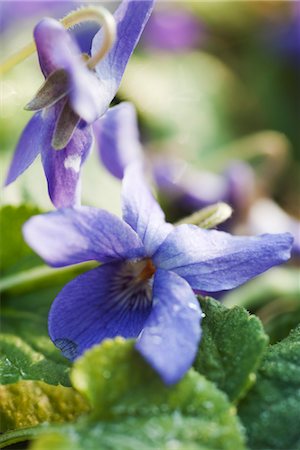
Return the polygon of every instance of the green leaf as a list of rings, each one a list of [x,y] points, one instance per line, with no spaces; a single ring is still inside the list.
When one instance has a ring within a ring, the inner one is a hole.
[[[49,309],[53,300],[65,284],[77,275],[91,266],[89,263],[60,269],[54,269],[46,267],[41,261],[24,242],[21,231],[23,223],[33,214],[37,214],[38,210],[29,206],[24,205],[19,207],[3,207],[1,213],[1,230],[3,237],[1,244],[1,268],[3,275],[0,284],[0,291],[3,292],[2,299],[2,316],[0,340],[0,384],[8,384],[23,380],[40,380],[52,384],[70,385],[68,372],[70,364],[67,359],[63,357],[48,337],[48,328],[47,323]]]
[[[196,370],[204,375],[210,380],[216,383],[220,390],[225,391],[231,400],[236,401],[243,396],[255,380],[255,374],[267,345],[268,339],[259,320],[255,316],[251,316],[246,310],[240,307],[236,307],[229,309],[213,299],[207,297],[200,300],[202,309],[205,316],[202,322],[203,334],[199,349],[194,366]]]
[[[36,292],[11,297],[3,295],[2,322],[0,340],[1,353],[0,354],[0,384],[4,384],[13,383],[22,380],[41,380],[51,384],[57,384],[70,385],[68,373],[70,364],[66,358],[62,357],[60,353],[48,336],[47,323],[48,311],[51,304],[62,286],[44,289]]]
[[[43,382],[35,381],[20,381],[20,382],[4,386],[0,386],[0,395],[1,399],[0,416],[1,432],[34,426],[44,422],[58,423],[73,420],[81,414],[89,409],[87,402],[80,394],[73,389],[61,386],[52,386]]]
[[[22,234],[22,226],[29,217],[39,212],[36,208],[25,205],[17,207],[6,206],[1,209],[1,269],[3,273],[1,287],[4,291],[2,298],[2,316],[0,342],[0,384],[13,383],[22,380],[41,380],[53,384],[69,385],[69,362],[63,358],[48,337],[47,322],[48,313],[51,303],[66,282],[73,276],[69,273],[63,276],[52,277],[50,283],[44,277],[39,286],[28,275],[38,270],[42,262],[24,242]],[[6,284],[10,289],[10,283],[13,289],[6,291]],[[55,274],[55,269],[45,269],[52,270]],[[13,279],[12,283],[6,282]],[[21,280],[21,285],[16,287]]]
[[[92,406],[90,415],[78,420],[76,424],[51,427],[47,436],[40,437],[31,448],[35,450],[47,449],[56,450],[101,448],[101,450],[115,449],[130,450],[134,449],[149,450],[154,448],[164,450],[178,449],[183,450],[209,449],[214,450],[231,449],[244,449],[243,431],[235,414],[235,409],[228,401],[226,395],[217,389],[214,385],[192,369],[186,375],[178,384],[171,387],[165,386],[159,377],[135,350],[133,342],[118,338],[113,341],[107,340],[100,346],[95,346],[75,362],[72,370],[71,379],[74,386],[81,394],[87,396]],[[1,442],[16,442],[18,435],[3,437]],[[25,439],[24,431],[18,439]],[[34,435],[32,428],[27,437]]]
[[[245,398],[240,404],[239,409],[240,416],[246,428],[248,436],[250,448],[257,449],[291,449],[295,450],[300,448],[300,431],[299,422],[300,400],[300,325],[285,339],[274,345],[269,347],[257,376],[257,382]]]
[[[30,450],[67,450],[71,449],[81,450],[92,449],[111,450],[115,449],[130,450],[136,449],[143,450],[151,450],[155,449],[164,450],[205,450],[240,449],[244,448],[240,440],[233,438],[232,433],[224,434],[224,428],[214,422],[209,426],[206,420],[196,417],[183,416],[180,412],[174,412],[168,415],[162,415],[151,417],[130,417],[121,421],[101,423],[95,423],[90,425],[86,423],[78,427],[66,426],[62,427],[63,433],[56,433],[42,437],[32,446]]]
[[[28,205],[23,205],[18,207],[12,206],[5,206],[1,208],[0,221],[0,233],[1,237],[0,256],[0,270],[1,274],[8,273],[42,264],[40,258],[36,255],[34,253],[24,241],[21,230],[23,225],[31,216],[39,213],[39,210],[35,207]]]

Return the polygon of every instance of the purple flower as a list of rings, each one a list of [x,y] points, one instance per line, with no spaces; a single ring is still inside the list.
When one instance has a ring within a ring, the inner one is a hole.
[[[120,179],[123,178],[125,168],[132,162],[142,160],[144,155],[140,141],[137,123],[136,111],[132,103],[126,102],[122,103],[109,109],[102,118],[97,121],[94,125],[94,132],[98,145],[98,153],[101,161],[108,171],[114,176]]]
[[[24,21],[24,19],[31,19],[41,15],[50,14],[59,17],[71,11],[74,7],[78,6],[78,2],[75,0],[60,1],[54,0],[44,0],[18,1],[18,3],[14,0],[8,0],[6,1],[1,1],[0,8],[0,32],[2,32],[13,26],[20,26],[20,22]]]
[[[79,276],[65,286],[52,305],[49,318],[49,331],[51,339],[67,358],[72,360],[82,354],[85,350],[107,338],[122,336],[126,338],[136,338],[136,348],[168,384],[177,382],[190,367],[196,354],[201,335],[201,311],[194,292],[206,290],[211,292],[231,289],[289,258],[292,239],[289,234],[265,235],[254,237],[235,237],[223,232],[203,230],[193,225],[174,226],[165,222],[164,214],[145,183],[143,175],[138,164],[132,164],[126,169],[122,187],[123,220],[103,210],[87,207],[71,208],[33,217],[24,225],[24,237],[29,244],[50,266],[59,267],[91,260],[100,261],[102,265]]]
[[[143,43],[145,46],[159,50],[176,51],[182,51],[188,49],[195,48],[205,37],[205,32],[203,24],[193,15],[189,11],[170,9],[159,11],[153,14],[146,27],[143,37]]]
[[[273,21],[265,26],[263,32],[263,37],[270,49],[286,57],[289,57],[293,63],[294,62],[297,67],[299,66],[300,46],[300,4],[299,0],[290,3],[290,17],[278,23],[274,23]]]
[[[124,0],[114,14],[117,25],[117,38],[113,47],[93,72],[86,67],[76,43],[60,23],[53,19],[43,19],[36,27],[34,33],[41,69],[47,81],[27,108],[38,111],[29,122],[20,139],[5,184],[13,182],[33,161],[40,154],[47,179],[50,198],[57,208],[78,205],[80,200],[79,183],[80,169],[91,149],[93,138],[91,125],[105,113],[117,90],[128,61],[137,43],[153,7],[153,0],[136,1],[132,0]],[[99,51],[103,40],[103,33],[101,29],[93,39],[91,52],[92,56]]]

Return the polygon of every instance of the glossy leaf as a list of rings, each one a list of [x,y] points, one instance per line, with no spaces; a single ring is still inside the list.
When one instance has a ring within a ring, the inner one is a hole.
[[[130,450],[134,448],[145,450],[156,448],[163,450],[177,449],[181,450],[212,449],[244,449],[243,431],[235,415],[235,408],[228,402],[227,397],[201,375],[191,369],[179,384],[169,387],[165,386],[158,376],[136,351],[133,342],[118,338],[113,341],[108,339],[102,345],[93,347],[75,362],[71,377],[74,387],[81,393],[87,396],[92,406],[92,414],[78,420],[76,424],[51,427],[48,434],[39,438],[33,445],[34,450],[48,449],[57,450],[99,448],[103,450],[114,449]],[[29,433],[35,434],[31,429]]]

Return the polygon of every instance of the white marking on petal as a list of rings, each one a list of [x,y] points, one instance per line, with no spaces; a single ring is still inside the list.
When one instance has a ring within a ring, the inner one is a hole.
[[[80,171],[81,160],[81,156],[79,155],[68,155],[64,161],[64,165],[65,169],[71,169],[77,173]]]

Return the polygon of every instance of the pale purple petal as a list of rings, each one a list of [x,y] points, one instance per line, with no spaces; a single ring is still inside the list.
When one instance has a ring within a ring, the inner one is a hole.
[[[96,71],[102,87],[102,94],[101,98],[102,106],[102,114],[105,112],[116,93],[119,86],[128,61],[138,42],[145,25],[152,11],[154,0],[145,0],[141,1],[133,0],[123,0],[121,4],[114,15],[117,25],[117,38],[113,47],[103,60],[96,66]],[[102,45],[103,39],[103,32],[101,29],[96,35],[93,40],[91,53],[94,55]]]
[[[46,78],[49,74],[58,69],[66,69],[71,65],[75,65],[80,62],[80,52],[79,48],[69,33],[57,20],[50,18],[43,18],[36,26],[34,30],[34,36],[37,48],[40,66],[43,73]]]
[[[93,138],[90,126],[76,128],[69,142],[65,148],[61,150],[55,150],[51,145],[51,141],[54,129],[55,121],[54,116],[56,116],[55,107],[47,111],[49,118],[49,132],[47,141],[45,140],[41,153],[42,157],[42,161],[48,185],[48,191],[52,202],[56,208],[61,208],[75,206],[80,204],[80,170],[82,165],[86,159],[92,147]]]
[[[50,266],[59,267],[91,260],[106,262],[116,260],[131,259],[144,256],[144,249],[138,236],[129,226],[116,216],[106,211],[90,207],[80,207],[75,209],[70,208],[35,216],[28,220],[23,229],[25,240]]]
[[[124,102],[109,109],[102,118],[93,124],[94,133],[98,146],[98,151],[101,159],[104,165],[111,174],[122,180],[125,169],[129,163],[142,159],[142,149],[140,144],[136,112],[134,106],[128,102]]]
[[[67,284],[59,294],[52,305],[49,316],[49,333],[52,340],[62,351],[65,356],[72,360],[83,353],[87,349],[107,338],[112,338],[119,336],[126,338],[136,338],[140,333],[151,310],[151,302],[143,302],[141,298],[134,295],[129,299],[119,283],[119,276],[123,263],[110,263],[85,273]],[[119,289],[114,289],[117,283]]]
[[[150,364],[160,375],[166,384],[170,384],[178,382],[193,363],[197,350],[201,334],[200,322],[201,318],[201,312],[199,304],[192,290],[186,281],[174,273],[162,270],[157,270],[154,278],[153,293],[153,309],[136,344],[137,349]]]
[[[95,74],[87,69],[81,64],[77,64],[68,68],[68,72],[70,77],[70,84],[71,88],[69,96],[72,109],[83,119],[88,123],[92,123],[103,114],[101,99],[103,95],[102,88]]]
[[[6,186],[12,182],[30,166],[42,149],[44,140],[48,138],[48,129],[43,120],[42,114],[38,111],[31,119],[25,128],[21,136],[14,154],[5,183]]]
[[[267,234],[255,237],[247,237],[233,236],[227,233],[211,230],[204,230],[192,225],[181,225],[174,229],[160,247],[153,257],[154,264],[163,269],[172,270],[185,279],[194,290],[211,292],[231,289],[238,286],[274,266],[289,260],[293,239],[289,233],[281,234]]]
[[[144,175],[140,164],[132,163],[125,171],[122,187],[122,194],[123,218],[137,233],[143,242],[148,255],[151,256],[161,244],[173,228],[173,226],[165,222],[165,216],[162,210],[152,194],[144,179]]]
[[[38,51],[40,65],[45,77],[57,69],[64,69],[67,73],[69,77],[69,86],[68,93],[73,111],[88,123],[93,122],[102,112],[100,99],[102,94],[101,87],[95,73],[86,68],[82,60],[80,50],[68,31],[57,21],[53,19],[48,18],[41,20],[35,28],[34,35]]]

